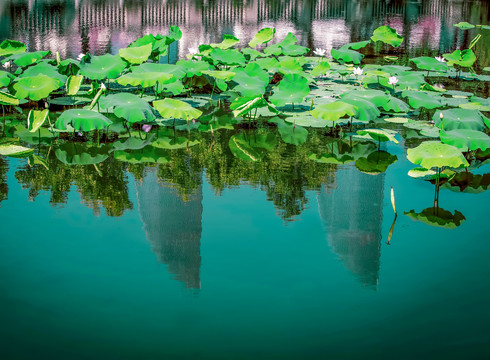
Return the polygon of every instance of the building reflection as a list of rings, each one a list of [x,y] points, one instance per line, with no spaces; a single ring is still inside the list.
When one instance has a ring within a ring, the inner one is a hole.
[[[337,186],[332,189],[331,184],[328,188],[323,188],[317,195],[320,216],[327,235],[328,244],[339,257],[345,267],[357,277],[364,286],[376,289],[380,265],[381,232],[384,182],[384,174],[370,175],[360,172],[353,166],[339,169],[336,175]]]
[[[409,0],[244,0],[237,1],[223,0],[68,0],[8,0],[0,2],[0,37],[17,39],[26,42],[31,50],[47,49],[60,52],[63,57],[75,57],[81,52],[102,53],[115,52],[135,39],[148,33],[166,33],[170,25],[178,25],[185,35],[170,55],[171,62],[187,54],[187,49],[204,43],[219,42],[224,33],[235,34],[245,45],[259,29],[268,26],[276,27],[278,38],[283,38],[290,30],[297,36],[301,44],[310,48],[322,47],[329,51],[348,42],[368,39],[376,27],[388,23],[408,40],[401,46],[412,56],[419,55],[423,49],[439,53],[451,51],[457,46],[468,45],[471,38],[468,32],[462,32],[451,25],[460,21],[484,24],[488,23],[490,7],[489,1]],[[488,50],[483,50],[483,56],[488,64]]]
[[[136,189],[138,208],[146,235],[148,241],[159,262],[167,265],[170,273],[175,275],[175,279],[183,282],[187,288],[200,289],[201,285],[200,277],[201,257],[200,252],[202,204],[202,192],[200,187],[194,195],[188,201],[184,201],[175,188],[167,183],[159,184],[153,168],[146,175],[143,181],[137,184]]]

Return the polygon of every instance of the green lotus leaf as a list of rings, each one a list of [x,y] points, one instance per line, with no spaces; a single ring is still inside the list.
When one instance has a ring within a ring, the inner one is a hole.
[[[0,45],[0,56],[7,56],[26,52],[26,46],[25,44],[18,41],[7,39],[1,42]]]
[[[441,131],[440,134],[441,141],[446,144],[452,145],[465,152],[480,149],[484,151],[490,147],[490,137],[484,133],[480,131],[473,130],[467,129],[458,129],[454,130],[446,131]]]
[[[460,22],[457,24],[452,25],[456,27],[457,27],[463,30],[467,30],[470,29],[475,28],[475,25],[471,24],[467,22]]]
[[[116,79],[116,82],[121,85],[126,86],[130,85],[135,86],[141,86],[144,88],[152,87],[159,83],[163,84],[168,82],[172,82],[174,76],[170,74],[159,72],[131,72],[133,73],[128,73]]]
[[[433,109],[438,108],[443,106],[440,97],[434,97],[431,93],[419,91],[414,91],[406,90],[402,92],[402,96],[408,98],[408,102],[411,107],[417,109],[422,107],[428,109]]]
[[[237,50],[229,49],[227,50],[223,50],[219,48],[214,48],[210,54],[210,58],[213,60],[214,64],[233,65],[239,65],[243,66],[246,62],[245,56]]]
[[[308,130],[300,126],[291,124],[286,122],[282,119],[278,117],[269,120],[269,122],[276,123],[278,127],[278,131],[280,135],[282,140],[286,143],[296,145],[300,145],[306,142],[308,134]]]
[[[23,53],[18,53],[14,55],[9,56],[9,57],[2,61],[3,63],[7,61],[13,61],[13,63],[20,67],[25,67],[33,64],[37,62],[46,56],[50,54],[50,51],[39,51],[35,52]]]
[[[44,62],[41,62],[37,64],[29,67],[20,74],[18,78],[31,77],[41,74],[54,78],[58,79],[61,83],[65,84],[67,80],[66,76],[59,73],[57,67],[48,64]]]
[[[372,42],[381,41],[395,47],[399,47],[401,43],[402,43],[404,38],[396,33],[396,30],[388,26],[381,26],[374,30],[373,35],[371,38]]]
[[[459,172],[447,182],[441,185],[441,189],[447,189],[454,192],[460,192],[476,194],[481,193],[489,189],[490,183],[490,174],[475,175],[470,172]]]
[[[417,67],[418,69],[430,71],[446,72],[449,68],[447,63],[439,61],[432,57],[419,57],[410,59]]]
[[[391,75],[395,75],[399,76],[407,74],[409,74],[412,69],[411,67],[398,65],[384,65],[379,67],[379,69],[388,73]]]
[[[242,132],[234,135],[229,139],[229,147],[233,155],[238,158],[247,161],[257,162],[261,161],[266,154],[276,147],[277,143],[277,138],[271,133],[246,134]]]
[[[196,75],[201,76],[203,70],[207,70],[211,69],[209,63],[203,61],[181,60],[175,64],[181,67],[184,72],[185,72],[187,77],[192,77]]]
[[[141,149],[129,150],[116,150],[114,153],[114,158],[117,160],[135,164],[150,163],[154,163],[161,164],[170,163],[171,159],[171,155],[169,151],[164,149],[156,148],[150,145],[149,145]]]
[[[50,110],[47,109],[43,110],[30,110],[29,114],[27,119],[28,129],[30,132],[34,132],[38,130],[45,122],[48,118],[49,116],[49,111]]]
[[[81,86],[83,81],[83,76],[79,75],[71,75],[73,76],[69,76],[66,82],[66,89],[67,95],[72,96],[76,95],[80,89]]]
[[[409,119],[405,117],[392,117],[390,118],[384,118],[383,120],[387,122],[394,123],[403,124],[408,123]]]
[[[0,145],[0,155],[21,158],[27,157],[33,154],[34,150],[29,148],[18,145],[12,144],[4,144]]]
[[[332,57],[336,60],[342,63],[352,63],[358,65],[359,65],[364,57],[364,55],[360,53],[350,49],[341,48],[339,49],[332,49],[331,52]]]
[[[72,59],[65,59],[58,64],[58,69],[59,73],[60,73],[67,76],[74,75],[78,74],[78,73],[80,69],[80,62],[76,60]]]
[[[167,98],[163,100],[153,101],[153,107],[159,112],[163,118],[170,119],[185,119],[183,120],[198,119],[201,115],[203,111],[196,109],[187,103],[179,100],[171,99]]]
[[[204,70],[203,73],[204,74],[212,77],[216,79],[224,80],[225,81],[229,81],[235,77],[236,73],[231,71],[217,70]]]
[[[489,112],[490,110],[490,105],[483,104],[479,102],[471,102],[467,103],[459,104],[459,107],[465,109],[476,110],[480,111]]]
[[[221,129],[225,129],[232,130],[234,129],[233,125],[239,121],[228,113],[224,112],[214,112],[205,116],[204,115],[200,117],[199,126],[198,130],[201,132],[205,132],[214,131]]]
[[[406,103],[399,99],[389,95],[387,95],[385,99],[388,101],[382,103],[381,107],[386,111],[393,111],[399,113],[404,113],[410,110],[410,108]],[[375,100],[376,99],[370,99],[374,104]]]
[[[307,79],[301,75],[295,74],[288,74],[283,77],[274,93],[270,98],[270,100],[274,105],[279,106],[283,106],[289,103],[301,103],[305,97],[309,94],[310,90]]]
[[[461,223],[465,221],[463,214],[456,210],[455,211],[454,216],[451,212],[438,207],[433,207],[422,210],[419,214],[414,212],[416,211],[412,210],[403,213],[408,216],[415,221],[420,221],[428,225],[432,226],[441,227],[449,229],[453,229],[461,225]]]
[[[254,109],[258,109],[264,107],[268,107],[269,111],[276,113],[278,112],[276,108],[271,104],[270,104],[261,96],[251,96],[249,97],[240,97],[234,100],[230,105],[230,109],[235,117],[243,116],[247,114]]]
[[[453,53],[449,54],[443,54],[443,56],[447,61],[448,59],[448,65],[452,65],[456,64],[462,67],[471,67],[474,63],[476,61],[476,57],[472,50],[471,49],[468,49],[464,50],[455,50]]]
[[[288,57],[281,57],[275,67],[268,69],[270,71],[276,73],[280,73],[285,75],[288,74],[299,74],[303,76],[305,76],[302,66],[296,58]]]
[[[341,48],[351,49],[356,50],[358,50],[365,47],[366,46],[371,43],[371,40],[366,40],[364,41],[355,42],[351,43],[348,43],[342,46]]]
[[[274,38],[275,34],[275,28],[263,28],[257,32],[252,40],[250,41],[248,45],[252,48],[256,47],[257,45],[266,43],[270,41]]]
[[[242,54],[243,54],[247,57],[248,55],[249,60],[252,61],[258,58],[266,56],[265,54],[261,52],[251,48],[245,48],[240,50]]]
[[[153,142],[152,146],[163,149],[173,150],[178,149],[188,148],[196,145],[200,143],[200,140],[191,140],[186,137],[160,137],[155,141]]]
[[[308,112],[316,118],[334,122],[345,116],[355,116],[357,112],[357,107],[351,104],[341,101],[337,101],[330,103],[326,104],[322,104],[318,106],[314,109]]]
[[[160,55],[165,55],[168,49],[168,45],[175,40],[170,37],[159,34],[155,35],[149,34],[134,40],[128,47],[141,47],[150,44],[152,46],[150,58],[157,60]]]
[[[102,145],[101,147],[91,146],[86,144],[74,143],[65,143],[57,148],[55,151],[55,154],[59,161],[65,164],[70,165],[91,165],[100,163],[104,161],[109,157],[109,153],[112,147],[108,145]]]
[[[120,138],[115,142],[113,144],[114,149],[117,150],[137,150],[142,149],[147,146],[151,144],[155,135],[154,134],[150,134],[144,139],[142,139],[138,137],[129,137],[125,139],[124,138]]]
[[[98,112],[90,110],[84,109],[71,109],[63,112],[56,122],[54,128],[59,130],[66,131],[70,128],[68,126],[78,131],[89,131],[103,129],[111,125],[113,122],[103,115]]]
[[[266,57],[268,58],[264,58],[256,59],[253,63],[258,65],[259,67],[268,72],[270,72],[269,68],[270,69],[276,68],[278,66],[278,62],[275,58],[271,57]]]
[[[360,130],[356,132],[361,136],[368,135],[373,139],[376,141],[381,142],[390,141],[396,143],[394,144],[398,144],[398,142],[394,136],[394,134],[386,130],[378,129],[363,129],[365,130]]]
[[[413,163],[427,169],[448,167],[457,168],[461,166],[465,167],[470,166],[459,149],[453,146],[436,141],[426,141],[415,148],[407,150],[407,159]]]
[[[156,117],[151,106],[147,102],[136,95],[128,93],[118,93],[104,96],[100,98],[99,103],[101,107],[106,109],[112,107],[115,115],[120,118],[131,123],[141,122],[143,123],[152,122]]]
[[[436,180],[438,177],[443,178],[449,178],[453,176],[454,176],[455,172],[448,169],[443,170],[440,174],[436,171],[419,167],[411,169],[408,173],[408,175],[413,178],[423,180]]]
[[[59,88],[64,84],[57,79],[42,74],[38,74],[40,75],[29,77],[19,78],[13,86],[15,92],[15,96],[19,99],[23,99],[28,98],[34,101],[38,101],[49,96],[50,93]]]
[[[261,69],[259,65],[255,63],[250,63],[243,69],[239,68],[235,69],[236,74],[233,79],[238,85],[233,89],[240,93],[243,97],[262,95],[265,91],[266,87],[269,82],[269,77],[268,73]]]
[[[273,55],[277,56],[282,54],[291,56],[295,56],[302,55],[306,54],[309,50],[308,48],[302,46],[296,45],[297,41],[298,41],[296,36],[290,32],[289,32],[283,40],[279,43],[269,46],[264,49],[264,53],[268,55]]]
[[[460,109],[451,109],[440,111],[436,111],[433,116],[433,120],[436,126],[443,130],[468,129],[474,130],[481,131],[485,129],[485,123],[488,119],[482,115],[482,113],[476,110],[472,110],[464,109],[458,108]]]
[[[105,54],[101,56],[94,56],[90,57],[90,61],[80,65],[80,71],[82,75],[92,80],[115,79],[119,76],[126,67],[127,63],[118,55]]]
[[[372,102],[367,99],[359,98],[346,98],[341,101],[352,105],[356,107],[356,113],[354,117],[362,121],[373,121],[380,116],[380,112],[376,106]]]
[[[240,40],[232,35],[226,34],[224,35],[223,36],[223,41],[220,43],[211,43],[210,46],[214,48],[218,48],[224,50],[228,49],[232,47],[240,42]]]
[[[147,61],[150,56],[152,52],[152,44],[148,44],[141,46],[135,47],[131,47],[119,49],[119,56],[127,61],[132,64],[141,64],[146,61]]]
[[[184,92],[185,88],[181,81],[179,79],[175,78],[168,81],[170,81],[171,82],[166,82],[163,84],[157,83],[157,92],[159,93],[168,92],[175,96],[180,94]]]
[[[398,159],[396,155],[393,155],[385,151],[374,151],[366,157],[362,157],[357,159],[355,163],[356,168],[360,171],[367,174],[372,175],[377,175],[386,171],[388,167],[397,161]]]
[[[164,73],[174,75],[174,77],[178,79],[182,79],[186,75],[186,71],[184,70],[182,66],[170,64],[149,63],[145,63],[138,66],[132,66],[131,69],[132,73],[140,73],[144,72],[151,73]]]
[[[322,61],[316,66],[312,69],[311,74],[316,77],[322,75],[324,75],[331,67],[330,63],[326,61]]]
[[[15,76],[9,73],[10,72],[0,71],[0,87],[7,87],[15,77]]]
[[[0,104],[3,105],[19,105],[19,99],[16,97],[8,93],[2,92],[0,90]]]

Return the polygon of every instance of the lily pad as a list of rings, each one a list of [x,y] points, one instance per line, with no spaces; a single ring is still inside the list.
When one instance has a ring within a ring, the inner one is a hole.
[[[62,114],[57,120],[54,127],[59,130],[66,131],[69,129],[68,126],[78,131],[90,131],[98,129],[103,129],[111,125],[113,122],[103,115],[95,111],[83,109],[73,109],[69,110],[65,110]]]
[[[82,75],[92,80],[115,79],[119,76],[126,67],[127,63],[118,55],[105,54],[101,56],[91,56],[90,61],[80,65],[80,71]]]
[[[465,167],[470,166],[459,149],[453,146],[436,141],[426,141],[415,148],[407,150],[407,159],[413,163],[427,169],[448,167],[457,168],[461,166]]]
[[[41,74],[35,76],[29,77],[20,78],[13,86],[15,92],[15,96],[20,99],[28,98],[34,101],[38,101],[49,96],[50,93],[59,88],[64,84],[57,79]]]
[[[279,106],[283,106],[287,104],[294,103],[301,103],[305,97],[309,94],[310,90],[307,79],[301,75],[295,74],[289,74],[284,76],[284,77],[279,84],[277,89],[274,93],[270,98],[270,100],[274,105]]]
[[[130,123],[143,122],[152,122],[156,117],[153,112],[153,108],[144,100],[134,94],[126,93],[117,93],[101,97],[99,101],[100,106],[105,109],[113,107],[114,114],[118,117],[123,119]]]
[[[179,100],[171,99],[167,99],[155,101],[153,103],[153,107],[160,113],[163,118],[172,119],[182,119],[187,120],[192,119],[196,119],[200,117],[203,111],[194,108],[187,103]]]
[[[474,110],[463,109],[459,108],[460,109],[452,109],[440,111],[435,112],[433,116],[433,120],[436,126],[443,130],[468,129],[474,130],[481,131],[485,129],[485,121],[489,120],[478,111]]]

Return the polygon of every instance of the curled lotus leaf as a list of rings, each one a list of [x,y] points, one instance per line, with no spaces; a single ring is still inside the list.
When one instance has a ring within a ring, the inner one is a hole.
[[[108,108],[113,107],[114,115],[131,123],[142,122],[152,122],[156,117],[153,112],[153,109],[148,102],[136,95],[128,93],[118,93],[104,96],[100,98],[99,103],[102,108]]]
[[[446,144],[452,145],[464,151],[471,151],[475,150],[480,149],[484,151],[490,147],[490,137],[483,132],[469,129],[455,129],[457,130],[444,131],[440,130],[440,137],[442,142]]]
[[[453,24],[453,26],[460,28],[462,30],[466,30],[470,29],[475,28],[475,25],[471,24],[467,22],[460,22],[456,24]]]
[[[202,112],[189,104],[183,101],[172,99],[167,98],[163,100],[154,101],[153,106],[160,114],[163,118],[170,119],[185,119],[183,120],[197,119],[201,116]]]
[[[413,163],[427,169],[448,167],[457,168],[461,166],[468,167],[469,165],[459,149],[453,146],[437,141],[427,141],[414,148],[407,150],[407,159]]]
[[[361,136],[363,136],[367,135],[373,139],[374,140],[379,142],[383,142],[390,141],[396,143],[394,144],[398,144],[398,139],[397,141],[393,133],[389,132],[388,130],[376,129],[363,129],[365,130],[360,130],[356,132]]]
[[[221,43],[211,43],[210,46],[214,48],[218,48],[224,50],[228,49],[232,47],[240,42],[240,40],[232,35],[228,34],[225,34]]]
[[[16,97],[8,93],[0,91],[0,104],[3,105],[18,105],[19,103],[19,99]]]
[[[49,114],[49,110],[48,109],[42,110],[34,110],[34,109],[29,112],[27,121],[28,127],[29,132],[34,132],[38,130],[45,122],[48,118]]]
[[[252,61],[258,58],[266,56],[265,54],[261,52],[251,48],[245,48],[240,50],[242,54],[249,58],[250,61]]]
[[[341,101],[336,101],[331,103],[318,105],[317,107],[308,112],[316,118],[334,122],[345,116],[355,116],[357,111],[357,106]]]
[[[454,65],[454,64],[458,65],[462,67],[471,67],[474,63],[476,61],[476,57],[474,53],[471,49],[459,50],[460,49],[456,50],[452,53],[448,54],[443,54],[443,57],[448,61],[448,65]]]
[[[0,71],[0,87],[7,87],[15,77],[15,76],[9,73],[10,72]]]
[[[63,112],[61,116],[57,120],[54,126],[57,130],[66,131],[70,128],[68,126],[78,131],[89,131],[103,129],[111,125],[112,121],[100,113],[95,111],[84,109],[71,109]]]
[[[396,47],[400,46],[403,41],[403,37],[397,34],[396,30],[390,27],[385,25],[386,26],[381,26],[374,30],[373,35],[371,38],[372,42],[381,41],[392,46]]]
[[[451,177],[454,176],[455,172],[451,170],[447,169],[443,170],[440,174],[438,172],[431,169],[427,169],[420,167],[419,167],[411,169],[408,173],[408,175],[413,178],[423,180],[429,180],[427,181],[435,180],[439,177],[440,178],[446,178],[446,179]]]
[[[248,97],[240,97],[236,99],[231,103],[230,108],[232,110],[235,117],[243,116],[247,114],[254,109],[259,109],[265,107],[272,113],[278,113],[277,109],[271,104],[266,101],[263,96],[252,96]]]
[[[214,64],[220,64],[232,66],[233,65],[245,65],[246,61],[245,56],[237,50],[232,49],[224,50],[219,48],[215,48],[209,54],[211,59],[213,60]]]
[[[115,79],[119,76],[126,67],[127,63],[118,55],[105,54],[101,56],[91,56],[90,61],[80,65],[80,71],[82,75],[92,80]]]
[[[260,30],[254,35],[254,38],[250,41],[248,45],[252,48],[256,47],[257,45],[266,43],[270,41],[274,38],[276,30],[275,28],[264,28]]]
[[[119,49],[119,56],[127,61],[132,64],[141,64],[146,61],[147,61],[150,56],[152,52],[152,44],[148,44],[144,45],[135,47],[131,47]]]
[[[420,221],[428,225],[432,226],[441,227],[449,229],[453,229],[461,225],[461,223],[465,221],[465,218],[463,214],[456,210],[453,215],[451,212],[438,207],[433,207],[422,210],[419,214],[412,210],[403,213],[408,216],[415,221]]]
[[[50,93],[59,88],[64,84],[57,79],[41,74],[35,76],[29,77],[19,78],[15,84],[14,82],[13,88],[15,92],[15,96],[19,99],[23,99],[28,98],[34,101],[38,101],[49,96]]]
[[[13,157],[18,158],[22,158],[27,157],[33,154],[34,150],[26,147],[14,144],[3,144],[1,145],[0,146],[0,155]]]

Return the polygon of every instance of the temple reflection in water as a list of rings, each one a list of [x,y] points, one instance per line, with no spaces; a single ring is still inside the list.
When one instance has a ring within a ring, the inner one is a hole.
[[[0,38],[12,38],[26,42],[30,50],[44,50],[59,51],[62,57],[76,57],[80,52],[103,53],[110,52],[114,53],[138,37],[148,33],[166,33],[170,25],[179,25],[185,36],[170,52],[170,61],[174,61],[186,54],[189,47],[196,47],[200,44],[220,41],[223,34],[232,33],[246,44],[259,29],[268,26],[277,27],[277,37],[281,38],[291,31],[297,36],[301,44],[313,49],[319,47],[329,50],[349,42],[368,39],[376,27],[385,24],[392,26],[408,40],[401,47],[413,57],[425,48],[437,53],[451,51],[461,43],[469,43],[471,37],[451,25],[460,21],[467,21],[478,24],[487,22],[490,6],[488,1],[416,0],[302,0],[243,0],[239,1],[221,0],[170,0],[166,1],[154,0],[8,0],[0,2]],[[488,59],[489,55],[487,50],[481,57]]]
[[[380,263],[381,235],[383,200],[384,174],[370,175],[360,172],[354,166],[340,169],[336,174],[336,181],[337,185],[335,189],[323,189],[317,195],[320,216],[327,235],[327,241],[333,252],[337,254],[345,267],[355,275],[365,287],[377,288]]]
[[[175,279],[183,282],[187,288],[201,289],[200,270],[201,265],[200,244],[202,227],[201,223],[202,207],[202,192],[200,187],[189,201],[184,201],[175,188],[168,184],[161,184],[157,182],[157,178],[154,171],[149,171],[142,182],[136,185],[138,207],[146,236],[159,262],[168,266],[168,271],[175,276]]]

